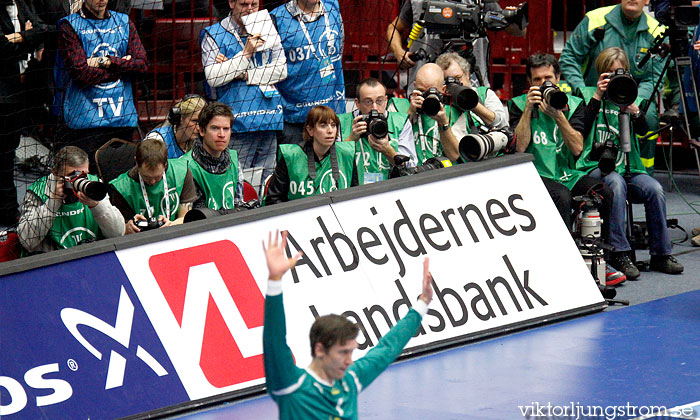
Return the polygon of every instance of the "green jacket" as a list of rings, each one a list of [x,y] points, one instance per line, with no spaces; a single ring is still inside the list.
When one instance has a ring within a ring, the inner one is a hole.
[[[625,50],[631,65],[630,72],[639,85],[639,98],[646,101],[653,95],[653,87],[664,66],[665,61],[657,58],[650,59],[642,69],[638,68],[637,64],[647,52],[655,37],[666,28],[646,12],[635,22],[636,28],[629,28],[636,36],[627,38],[620,4],[617,5],[599,8],[588,12],[567,41],[559,59],[562,73],[566,80],[576,92],[580,92],[585,86],[596,86],[599,75],[595,68],[595,60],[599,53],[610,47],[619,47]],[[595,34],[600,34],[604,29],[604,35],[601,41],[597,40]]]

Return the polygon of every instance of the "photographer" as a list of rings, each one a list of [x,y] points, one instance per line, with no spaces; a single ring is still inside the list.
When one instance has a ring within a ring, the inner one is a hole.
[[[607,48],[597,57],[595,63],[596,71],[601,74],[596,87],[587,87],[581,90],[588,104],[585,110],[586,126],[592,129],[584,144],[583,152],[577,162],[577,169],[587,172],[594,178],[601,179],[612,189],[614,196],[610,218],[610,243],[615,249],[608,258],[610,264],[624,273],[628,279],[632,280],[640,277],[640,272],[632,262],[629,255],[631,247],[626,236],[626,199],[634,203],[643,203],[645,207],[646,219],[649,230],[649,245],[651,257],[650,269],[670,274],[680,274],[684,268],[671,254],[671,243],[666,224],[666,200],[661,184],[647,174],[639,155],[639,147],[634,135],[630,135],[631,151],[625,156],[620,147],[620,129],[617,116],[621,111],[631,114],[631,133],[642,134],[647,130],[646,121],[635,104],[621,107],[608,97],[607,92],[611,74],[618,69],[629,70],[629,61],[624,51],[619,48]],[[603,149],[602,155],[596,156],[594,149],[602,148],[608,148],[607,152]],[[629,169],[625,163],[626,159],[629,163]]]
[[[405,113],[387,111],[387,102],[386,87],[376,79],[369,78],[360,82],[357,87],[356,110],[352,112],[339,115],[341,138],[345,141],[354,141],[359,184],[364,184],[388,179],[389,171],[397,153],[411,157],[407,166],[416,166],[416,153],[412,126]],[[378,138],[372,133],[382,132],[386,134]]]
[[[459,141],[453,132],[452,128],[459,116],[459,112],[451,107],[443,105],[442,101],[445,91],[444,74],[441,68],[433,63],[427,63],[418,70],[415,83],[415,89],[411,92],[409,100],[397,100],[393,102],[398,111],[402,111],[408,101],[407,114],[412,124],[417,158],[417,165],[421,165],[429,158],[439,156],[445,156],[452,161],[456,161],[460,158],[459,151]]]
[[[510,123],[514,128],[517,141],[517,151],[534,154],[534,164],[545,186],[568,229],[572,227],[571,213],[572,209],[572,197],[596,194],[602,197],[602,203],[599,211],[603,222],[601,233],[602,240],[608,242],[610,225],[609,220],[613,195],[611,190],[598,180],[574,168],[576,160],[583,150],[584,112],[582,100],[565,94],[556,87],[560,79],[560,69],[556,58],[549,54],[536,54],[529,57],[526,63],[526,73],[530,86],[528,93],[512,99],[509,103]],[[608,268],[606,272],[606,279],[609,283],[622,275]]]
[[[436,34],[423,31],[421,38],[417,40],[409,51],[404,46],[402,40],[402,34],[408,33],[413,27],[414,23],[419,21],[424,13],[425,0],[405,0],[397,17],[388,25],[386,34],[389,47],[400,64],[400,68],[408,70],[407,92],[413,91],[418,69],[430,60],[415,60],[414,54],[419,49],[423,49],[428,54],[439,54],[442,50],[445,42]],[[488,40],[485,36],[475,40],[472,45],[465,52],[468,56],[471,65],[474,69],[473,84],[477,86],[483,85],[488,86],[487,64],[488,50]],[[496,0],[486,0],[482,6],[484,12],[502,12],[501,8]],[[505,28],[506,32],[514,36],[525,36],[525,30],[520,28],[514,23]],[[471,0],[463,0],[467,4],[475,3]]]
[[[190,150],[194,141],[198,137],[197,124],[200,112],[207,102],[197,94],[189,94],[182,98],[171,110],[168,116],[168,124],[154,129],[147,134],[146,138],[154,138],[163,141],[167,145],[168,155],[168,159],[175,159],[180,157]]]
[[[100,182],[96,176],[88,174],[89,161],[86,152],[74,146],[66,146],[56,153],[51,174],[40,178],[29,187],[23,200],[18,230],[19,239],[24,250],[30,253],[44,252],[66,248],[103,238],[119,237],[125,233],[124,221],[118,209],[112,205],[106,195],[100,200],[91,199],[83,192],[73,189],[74,183],[69,183],[69,179],[84,178],[93,182]]]
[[[593,65],[596,57],[606,48],[618,46],[624,49],[631,62],[630,71],[639,86],[639,95],[637,103],[642,108],[643,102],[651,101],[646,117],[650,132],[656,130],[659,123],[653,89],[657,79],[664,68],[665,60],[659,59],[650,60],[642,69],[637,64],[652,45],[656,36],[665,28],[657,21],[642,10],[649,0],[622,0],[619,5],[599,8],[587,13],[567,41],[561,54],[560,61],[563,75],[574,91],[579,91],[586,86],[595,86],[600,76]],[[653,136],[640,144],[640,152],[648,172],[653,172],[655,148],[657,136]]]
[[[498,129],[508,126],[508,115],[505,108],[493,90],[484,86],[480,86],[473,90],[477,92],[479,100],[475,107],[467,112],[463,112],[453,127],[453,131],[458,139],[462,138],[467,134],[472,132],[480,126],[484,126],[490,129]],[[446,79],[451,78],[460,82],[463,86],[472,88],[470,74],[470,64],[462,57],[456,53],[444,53],[437,58],[436,63],[443,70]],[[466,130],[464,132],[458,131],[462,129]]]
[[[161,227],[165,227],[176,224],[181,224],[186,213],[191,209],[196,197],[195,187],[192,174],[188,167],[187,161],[183,159],[167,160],[167,146],[162,141],[154,139],[145,139],[137,145],[135,160],[136,166],[111,181],[115,191],[112,198],[112,202],[119,210],[126,221],[126,234],[130,234]]]
[[[243,201],[243,176],[236,150],[228,149],[234,117],[231,108],[227,105],[217,102],[211,102],[203,108],[199,116],[198,131],[201,137],[194,141],[192,150],[181,158],[187,160],[194,179],[197,198],[193,204],[193,208],[207,207],[213,210],[226,209],[233,209],[236,203]]]
[[[331,108],[324,106],[315,106],[307,115],[303,133],[304,145],[290,144],[280,145],[278,163],[269,184],[265,200],[265,205],[275,204],[359,185],[354,156],[355,146],[347,142],[336,142],[339,122],[337,115]]]

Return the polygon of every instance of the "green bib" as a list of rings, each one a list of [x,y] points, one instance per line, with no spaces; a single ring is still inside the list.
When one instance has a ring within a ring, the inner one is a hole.
[[[225,173],[221,174],[213,174],[208,172],[204,169],[193,159],[191,150],[180,158],[187,161],[195,181],[204,193],[208,208],[215,210],[223,209],[233,209],[235,205],[234,199],[238,180],[238,164],[239,166],[237,151],[228,149],[231,159],[231,164]]]
[[[333,178],[330,158],[330,154],[319,163],[315,163],[316,171],[316,176],[313,180],[309,175],[307,159],[307,154],[301,145],[284,144],[280,146],[280,154],[286,162],[290,181],[289,185],[288,200],[293,200],[305,197],[321,194],[339,189],[349,188],[352,182],[355,145],[349,142],[335,142],[339,174],[338,186]]]
[[[575,169],[576,159],[565,145],[559,133],[559,129],[554,119],[538,110],[538,118],[531,119],[531,141],[525,152],[535,155],[534,164],[540,176],[559,182],[571,189],[585,173]],[[568,121],[574,112],[583,99],[568,95],[569,110],[564,113]],[[522,111],[525,107],[527,94],[512,99],[513,103]]]
[[[590,160],[589,157],[594,144],[599,143],[603,143],[611,138],[617,146],[620,146],[618,117],[619,113],[619,107],[608,100],[605,100],[601,107],[594,126],[589,135],[584,141],[583,151],[576,164],[576,168],[585,172],[589,172],[598,167],[598,162]],[[638,141],[633,140],[631,143],[631,150],[629,154],[630,166],[631,173],[647,173],[640,157]],[[624,154],[620,149],[617,156],[615,171],[622,175],[625,173]],[[586,103],[592,99],[596,89],[595,87],[584,87],[581,92]],[[630,134],[634,133],[632,127],[630,127]]]
[[[169,220],[174,221],[177,217],[180,202],[180,196],[188,168],[187,160],[173,159],[168,159],[168,167],[165,173],[167,184],[170,209]],[[146,203],[140,186],[140,182],[129,177],[127,173],[123,173],[116,178],[111,182],[119,193],[123,196],[135,213],[149,217],[149,212],[146,207]],[[144,185],[146,190],[153,217],[157,218],[161,215],[166,215],[167,204],[165,197],[163,180],[161,179],[154,185]]]
[[[52,226],[48,234],[58,250],[72,247],[82,243],[96,240],[100,236],[98,223],[94,220],[92,213],[86,205],[78,201],[71,204],[63,204],[58,210]],[[34,192],[44,203],[50,198],[46,194],[47,177],[45,176],[34,182],[28,189]],[[98,177],[92,175],[88,175],[88,179],[94,181],[99,181]]]
[[[365,173],[373,173],[381,175],[382,181],[387,179],[392,165],[384,155],[371,148],[367,135],[363,135],[359,141],[355,142],[355,158],[358,174],[359,185],[365,185]],[[389,130],[389,143],[395,151],[398,151],[398,140],[408,115],[395,112],[389,112],[387,122]],[[349,137],[352,131],[353,113],[345,113],[338,116],[340,120],[341,130],[341,135],[343,139]]]

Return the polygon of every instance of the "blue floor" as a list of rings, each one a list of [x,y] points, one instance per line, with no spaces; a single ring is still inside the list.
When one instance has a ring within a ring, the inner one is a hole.
[[[550,418],[564,418],[564,408],[586,414],[590,410],[607,410],[597,417],[579,418],[635,418],[647,413],[650,406],[674,407],[700,404],[700,341],[697,336],[700,323],[700,290],[609,312],[605,312],[454,349],[395,364],[385,371],[360,397],[360,419],[422,419],[431,420],[462,419],[527,419],[521,412],[531,405],[535,410],[529,418],[550,414]],[[276,405],[267,396],[181,417],[190,420],[277,419]],[[685,417],[643,417],[648,418],[700,418],[700,411],[696,406],[695,413]],[[690,407],[685,415],[695,411]]]

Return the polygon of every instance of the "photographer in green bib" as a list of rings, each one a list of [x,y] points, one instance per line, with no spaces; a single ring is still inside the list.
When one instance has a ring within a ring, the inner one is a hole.
[[[304,144],[283,144],[279,146],[278,162],[269,184],[265,198],[265,205],[280,203],[359,185],[357,168],[355,164],[355,144],[348,142],[336,142],[340,120],[332,109],[325,106],[316,106],[308,113],[303,129]]]
[[[477,93],[478,102],[474,102],[473,108],[463,111],[451,129],[459,141],[467,134],[473,134],[477,132],[479,127],[484,127],[490,130],[502,128],[508,126],[508,113],[495,92],[486,86],[480,86],[476,88],[472,88],[471,79],[471,68],[466,59],[455,52],[440,54],[435,63],[443,70],[446,82],[453,82],[465,87],[471,88]],[[455,103],[455,97],[451,101]]]
[[[236,203],[243,201],[243,174],[239,163],[237,150],[228,149],[234,117],[231,108],[227,105],[217,102],[211,102],[204,107],[200,113],[198,125],[200,136],[193,144],[192,149],[181,158],[187,161],[195,183],[197,198],[193,204],[193,208],[207,207],[213,210],[228,209],[233,209]]]
[[[611,47],[621,47],[630,59],[630,72],[639,85],[639,102],[650,102],[646,118],[650,131],[656,130],[659,125],[658,111],[654,95],[654,86],[664,67],[665,59],[652,59],[639,68],[639,63],[654,43],[655,38],[666,28],[643,10],[650,0],[620,0],[619,4],[597,8],[588,12],[567,40],[560,57],[561,67],[566,80],[576,92],[587,86],[595,86],[599,76],[594,65],[595,58],[605,49]],[[653,173],[655,149],[658,135],[654,135],[640,142],[640,152],[643,163],[649,173]]]
[[[391,167],[394,163],[394,157],[398,154],[409,156],[407,167],[416,165],[416,156],[412,125],[404,112],[387,112],[387,102],[386,87],[376,79],[370,77],[360,82],[357,86],[356,111],[339,115],[341,135],[342,140],[354,142],[359,183],[362,185],[388,179]]]
[[[595,60],[596,71],[600,74],[596,87],[584,87],[581,92],[587,104],[585,111],[586,130],[591,132],[584,142],[583,152],[577,162],[577,168],[604,182],[614,193],[610,218],[610,245],[616,249],[606,258],[612,266],[621,271],[631,280],[638,278],[641,274],[630,258],[631,247],[626,234],[627,199],[633,203],[644,203],[647,225],[649,233],[650,269],[670,274],[680,274],[684,268],[671,254],[672,246],[666,223],[666,200],[662,185],[648,174],[640,156],[640,146],[636,135],[644,135],[649,128],[645,117],[636,104],[638,90],[635,82],[629,74],[630,63],[624,49],[612,47],[602,51]],[[629,152],[625,153],[621,144],[621,128],[618,118],[621,112],[629,114]]]
[[[452,128],[461,113],[450,106],[443,105],[444,96],[446,91],[444,72],[436,63],[426,63],[417,72],[414,89],[410,95],[409,100],[395,101],[396,109],[400,111],[408,104],[407,113],[412,124],[417,154],[417,165],[422,165],[428,158],[444,156],[454,162],[460,158],[459,151],[459,140],[455,135]]]
[[[558,61],[553,55],[537,53],[528,58],[526,64],[526,74],[530,86],[528,93],[514,98],[509,102],[510,124],[514,129],[517,142],[517,151],[534,154],[534,164],[546,188],[569,231],[572,227],[573,196],[596,196],[602,200],[598,209],[603,222],[600,236],[604,242],[609,243],[610,217],[613,195],[609,187],[600,181],[575,168],[577,159],[583,150],[583,141],[585,132],[583,99],[564,94],[557,86],[561,73]],[[611,285],[622,283],[624,275],[608,266],[606,270],[606,284]]]
[[[54,157],[52,172],[47,176],[41,177],[28,188],[21,207],[21,214],[17,233],[25,254],[30,253],[48,252],[53,250],[68,248],[98,239],[122,236],[125,231],[124,221],[118,209],[111,204],[107,191],[107,184],[102,184],[96,176],[88,174],[89,164],[88,155],[80,148],[73,146],[66,146],[58,151]]]
[[[136,166],[111,181],[115,191],[112,198],[112,202],[121,212],[126,222],[126,235],[152,229],[160,228],[182,223],[185,215],[191,208],[196,198],[195,187],[192,174],[185,159],[167,159],[167,146],[162,140],[148,138],[137,144],[135,159]]]

